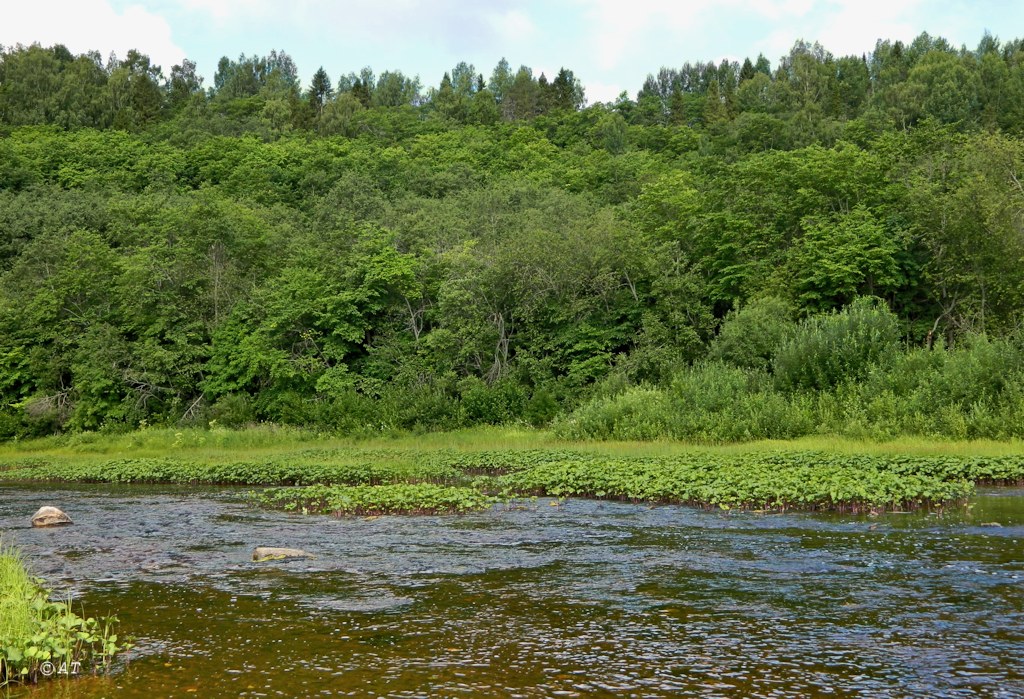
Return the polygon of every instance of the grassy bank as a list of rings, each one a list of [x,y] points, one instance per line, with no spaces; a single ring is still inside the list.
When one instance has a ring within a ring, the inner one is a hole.
[[[403,432],[359,438],[340,437],[327,433],[267,424],[244,429],[150,428],[119,434],[84,432],[0,443],[0,468],[19,459],[32,457],[81,459],[96,456],[115,458],[163,457],[173,454],[202,460],[221,461],[234,457],[280,455],[315,448],[325,448],[401,450],[520,451],[527,449],[570,449],[603,454],[669,455],[699,452],[706,453],[817,451],[887,455],[945,455],[990,456],[1024,455],[1024,440],[944,440],[920,437],[901,437],[888,440],[876,440],[820,435],[784,440],[765,440],[719,445],[695,444],[669,439],[649,441],[579,440],[558,437],[553,431],[524,427],[478,427],[452,431],[420,433]]]
[[[16,683],[28,683],[51,677],[64,677],[99,671],[106,667],[115,654],[127,648],[112,630],[117,619],[98,619],[80,616],[74,612],[70,602],[50,602],[50,592],[29,575],[19,554],[11,548],[0,548],[0,687]]]
[[[0,450],[0,481],[25,481],[270,486],[278,489],[258,494],[260,504],[300,511],[357,514],[456,512],[487,507],[494,499],[538,495],[591,497],[729,508],[857,511],[933,507],[967,498],[976,484],[1024,484],[1024,446],[1017,442],[946,442],[908,439],[881,443],[820,437],[719,446],[698,446],[675,442],[570,442],[541,430],[484,428],[454,432],[355,440],[290,429],[263,427],[246,430],[144,430],[123,435],[80,434],[5,445]]]

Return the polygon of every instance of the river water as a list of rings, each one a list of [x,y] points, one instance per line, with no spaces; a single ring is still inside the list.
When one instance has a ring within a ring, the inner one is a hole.
[[[554,505],[547,499],[465,516],[352,518],[291,515],[254,509],[224,489],[0,486],[0,531],[24,551],[32,567],[62,596],[73,592],[91,615],[118,614],[121,631],[137,640],[129,661],[108,676],[54,682],[14,693],[14,697],[460,697],[1024,697],[1024,489],[983,491],[970,505],[945,512],[859,516],[712,512],[683,507],[573,500]],[[256,564],[249,559],[256,545],[302,547],[316,559]],[[42,504],[59,505],[76,521],[70,528],[33,530],[28,518]]]

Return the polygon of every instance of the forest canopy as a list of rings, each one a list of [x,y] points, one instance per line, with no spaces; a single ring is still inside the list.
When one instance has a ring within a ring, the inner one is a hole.
[[[973,51],[924,34],[909,44],[881,40],[869,55],[836,57],[820,45],[800,42],[774,66],[763,56],[661,69],[612,103],[589,104],[572,69],[548,76],[501,61],[489,73],[461,62],[431,87],[398,70],[361,69],[335,78],[320,68],[307,86],[286,52],[221,59],[209,87],[188,59],[166,71],[137,50],[122,58],[37,45],[9,47],[0,51],[0,437],[184,423],[272,421],[335,430],[454,427],[478,423],[553,423],[564,435],[643,438],[665,436],[716,441],[825,432],[1024,437],[1024,342],[1020,333],[1024,286],[1024,41],[984,37]]]

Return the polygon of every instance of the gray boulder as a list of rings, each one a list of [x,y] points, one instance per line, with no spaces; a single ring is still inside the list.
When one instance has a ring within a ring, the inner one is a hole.
[[[293,558],[315,558],[310,554],[300,549],[269,547],[256,547],[253,553],[252,560],[256,562],[260,562],[276,560],[283,560]]]
[[[48,506],[43,506],[32,516],[32,525],[35,527],[49,527],[67,525],[72,524],[72,521],[68,515],[56,507]]]

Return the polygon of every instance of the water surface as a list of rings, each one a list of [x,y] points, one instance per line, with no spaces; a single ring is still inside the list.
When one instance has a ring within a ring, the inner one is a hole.
[[[73,593],[94,614],[117,613],[123,632],[138,639],[131,661],[112,675],[19,690],[15,697],[548,697],[556,696],[676,697],[1024,697],[1024,489],[982,492],[969,506],[944,512],[866,516],[737,513],[576,500],[553,506],[546,500],[466,516],[353,518],[309,517],[252,509],[226,489],[0,486],[0,528],[24,550],[33,566],[60,594]],[[316,555],[314,560],[254,564],[249,560],[256,545],[301,547]],[[60,505],[76,522],[69,528],[33,530],[28,518],[42,504]]]

